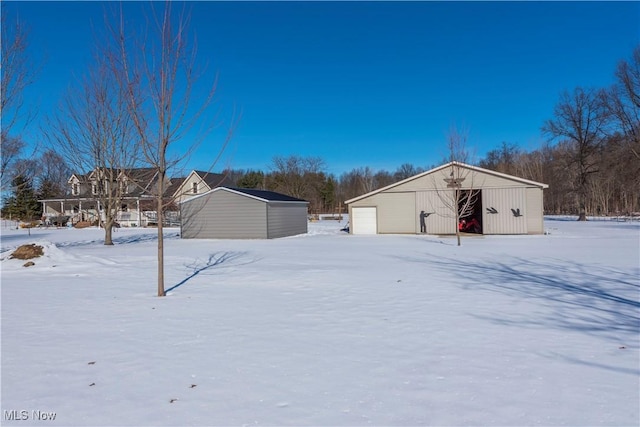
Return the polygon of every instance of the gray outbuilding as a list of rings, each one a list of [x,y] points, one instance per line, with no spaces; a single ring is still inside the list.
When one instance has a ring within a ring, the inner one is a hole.
[[[240,188],[218,187],[201,195],[190,198],[180,204],[181,217],[181,238],[248,239],[269,239],[308,233],[308,202],[282,194],[270,191]]]
[[[549,185],[457,162],[451,162],[441,166],[347,201],[350,218],[350,234],[382,234],[387,233],[410,234],[455,234],[457,226],[463,231],[481,234],[540,234],[544,233],[543,220],[543,190]],[[462,229],[472,223],[473,227]],[[456,218],[456,208],[459,214]]]

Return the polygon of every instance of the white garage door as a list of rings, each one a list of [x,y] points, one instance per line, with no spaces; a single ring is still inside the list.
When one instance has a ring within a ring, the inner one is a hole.
[[[352,212],[353,217],[352,220],[353,234],[377,234],[377,207],[353,207]]]

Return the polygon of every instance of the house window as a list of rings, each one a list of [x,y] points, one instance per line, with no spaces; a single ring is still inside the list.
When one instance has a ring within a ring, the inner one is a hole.
[[[192,192],[193,194],[197,194],[198,192],[198,184],[194,182],[192,185]]]
[[[122,212],[127,212],[128,210],[128,205],[126,204],[122,204],[121,208]]]
[[[72,186],[72,194],[75,195],[79,195],[79,185],[78,183],[74,183]]]
[[[92,194],[94,195],[98,194],[98,188],[97,184],[93,183],[95,184],[92,184]]]

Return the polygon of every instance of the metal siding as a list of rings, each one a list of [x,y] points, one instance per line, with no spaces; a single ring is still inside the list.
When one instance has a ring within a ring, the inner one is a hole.
[[[181,204],[182,226],[182,238],[223,238],[234,239],[267,238],[267,226],[266,203],[258,200],[225,191],[216,191],[185,203]]]
[[[282,203],[272,202],[267,205],[267,221],[268,225],[267,234],[267,238],[276,238],[308,233],[308,223],[307,214],[308,210],[306,204],[298,203]]]
[[[483,234],[527,234],[527,209],[525,197],[525,188],[518,188],[482,189],[482,196],[483,218]],[[519,209],[522,216],[516,218],[510,209]],[[494,214],[487,213],[489,208],[494,208],[498,212]]]
[[[430,191],[421,191],[416,193],[416,203],[415,214],[419,221],[418,217],[421,210],[431,214],[425,220],[427,234],[455,234],[456,230],[455,212],[448,208],[446,206],[442,199],[448,200],[447,198],[448,194],[452,193],[452,190],[442,190],[448,193],[441,192],[439,196],[438,191],[432,190]]]
[[[543,190],[539,188],[526,188],[526,208],[527,230],[528,234],[541,234],[544,232],[543,201]]]
[[[465,178],[462,182],[461,189],[468,189],[518,187],[523,187],[522,183],[517,181],[485,173],[464,168],[459,168],[456,172],[456,176]],[[387,190],[400,192],[409,191],[418,191],[438,189],[446,189],[447,185],[445,179],[449,178],[451,172],[451,168],[448,168],[430,173]]]
[[[405,193],[385,193],[380,194],[377,199],[378,225],[378,233],[416,233],[415,216],[415,192]]]
[[[352,203],[348,206],[353,207],[367,207],[376,206],[378,201],[379,194],[375,194],[375,195],[370,196]]]
[[[421,191],[438,189],[443,190],[448,189],[445,179],[450,178],[451,168],[433,172],[388,190],[389,191]],[[485,185],[488,180],[492,177],[486,174],[467,169],[461,168],[456,171],[456,177],[465,178],[462,182],[462,189],[478,188]]]
[[[421,210],[433,214],[426,218],[427,234],[454,234],[456,229],[455,214],[444,203],[441,196],[450,190],[445,180],[450,177],[451,169],[447,168],[427,174],[348,204],[352,220],[352,230],[358,226],[354,222],[353,207],[377,207],[377,227],[379,233],[413,233],[420,230],[419,215]],[[542,188],[527,187],[525,183],[506,177],[496,176],[489,173],[463,168],[456,171],[456,176],[465,178],[462,182],[462,189],[477,189],[482,190],[483,234],[522,234],[543,232],[542,207]],[[520,209],[521,217],[515,217],[510,209]],[[495,207],[498,214],[488,214],[487,207]],[[416,194],[411,201],[410,194]]]

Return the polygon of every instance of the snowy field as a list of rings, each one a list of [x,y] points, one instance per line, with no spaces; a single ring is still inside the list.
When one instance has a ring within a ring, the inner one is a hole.
[[[154,229],[120,229],[114,233],[115,247],[103,247],[101,229],[51,229],[1,230],[2,425],[115,426],[294,426],[423,426],[638,426],[640,422],[640,222],[591,221],[585,224],[558,218],[545,220],[547,235],[466,237],[458,248],[453,237],[402,235],[354,236],[338,231],[345,224],[327,220],[310,224],[310,234],[274,240],[180,240],[177,229],[166,229],[166,298],[156,298],[156,238]],[[19,245],[33,242],[43,245],[46,253],[29,268],[7,255]]]

